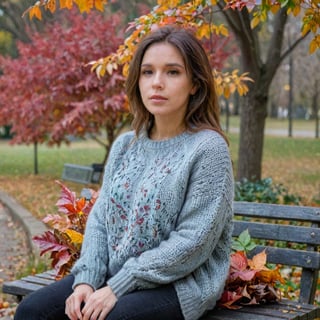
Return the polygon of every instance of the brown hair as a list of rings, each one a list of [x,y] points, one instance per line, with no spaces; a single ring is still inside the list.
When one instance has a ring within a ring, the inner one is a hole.
[[[138,136],[141,129],[150,130],[154,121],[154,117],[145,107],[142,100],[139,88],[140,69],[143,58],[146,51],[152,44],[163,42],[169,43],[178,49],[184,61],[187,72],[191,74],[193,83],[197,86],[197,90],[195,94],[190,97],[185,120],[185,127],[189,130],[194,132],[203,129],[209,129],[217,131],[227,140],[221,129],[219,117],[220,111],[211,67],[206,53],[198,39],[189,31],[173,26],[165,26],[157,29],[144,37],[138,45],[130,65],[128,77],[126,83],[126,90],[133,118],[132,126]]]

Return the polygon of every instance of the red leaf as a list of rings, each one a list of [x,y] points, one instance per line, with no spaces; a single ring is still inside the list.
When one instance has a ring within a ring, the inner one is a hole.
[[[65,250],[69,247],[67,246],[59,243],[57,239],[52,231],[47,231],[42,234],[43,235],[33,237],[33,241],[38,245],[41,251],[40,250],[40,255],[42,255],[47,252],[50,251],[57,251],[57,252]]]
[[[230,274],[229,279],[232,281],[236,280],[238,278],[244,281],[251,281],[255,276],[258,271],[254,270],[245,270],[241,271],[233,272],[234,273]]]
[[[244,252],[240,251],[239,251],[237,252],[236,252],[231,255],[231,261],[230,272],[242,271],[247,269],[248,265],[248,261],[246,256],[245,256]]]
[[[56,183],[60,185],[61,189],[61,194],[59,199],[56,204],[58,207],[60,212],[67,214],[71,212],[75,212],[76,211],[75,209],[76,197],[75,192],[73,192],[63,184],[59,181],[56,181]]]
[[[228,290],[224,291],[218,303],[218,306],[223,307],[230,309],[239,309],[240,307],[233,304],[235,303],[242,298],[242,295],[235,293],[237,292],[227,291]]]

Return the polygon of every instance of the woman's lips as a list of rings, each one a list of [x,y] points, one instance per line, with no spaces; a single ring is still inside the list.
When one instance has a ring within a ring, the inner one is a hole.
[[[152,95],[150,98],[150,100],[155,101],[163,101],[167,100],[167,98],[160,95]]]

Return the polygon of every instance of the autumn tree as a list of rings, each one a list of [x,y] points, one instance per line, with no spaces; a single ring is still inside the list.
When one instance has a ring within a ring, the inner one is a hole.
[[[235,35],[241,51],[241,63],[242,69],[249,73],[254,82],[249,84],[249,91],[248,95],[242,98],[241,114],[240,137],[238,160],[238,168],[237,177],[239,180],[243,178],[256,179],[261,179],[261,167],[263,151],[264,134],[265,120],[267,116],[267,111],[269,95],[269,90],[277,70],[284,60],[305,37],[308,33],[299,34],[290,44],[284,42],[284,37],[289,14],[292,3],[281,7],[279,2],[274,5],[269,4],[269,8],[260,6],[250,11],[246,6],[240,11],[231,8],[224,10],[225,4],[221,0],[218,5],[226,19],[230,28]],[[268,20],[271,36],[266,48],[263,51],[261,47],[260,29],[257,22]]]
[[[12,56],[17,56],[17,49],[14,43],[18,40],[26,43],[30,41],[30,36],[27,30],[30,29],[39,31],[43,29],[43,26],[47,23],[54,20],[57,21],[59,16],[59,14],[52,15],[49,11],[45,11],[41,20],[35,19],[23,19],[22,15],[26,7],[31,5],[33,2],[33,0],[0,0],[0,32],[7,40],[6,44],[0,43],[0,48],[3,48],[1,54],[8,54]]]
[[[135,46],[141,37],[151,30],[153,26],[174,23],[184,26],[192,26],[196,28],[199,37],[208,37],[212,34],[227,34],[223,24],[216,25],[214,15],[218,12],[223,15],[230,29],[234,33],[241,51],[241,64],[243,72],[247,72],[254,81],[249,84],[249,94],[242,99],[240,137],[237,178],[261,179],[261,169],[263,149],[265,121],[267,114],[268,95],[271,83],[280,64],[288,55],[304,38],[309,33],[313,34],[309,49],[311,53],[320,48],[320,36],[318,32],[320,21],[320,12],[318,1],[292,0],[264,1],[258,6],[255,1],[230,0],[232,1],[214,0],[209,1],[201,0],[186,1],[174,0],[157,0],[158,5],[148,14],[135,19],[131,26],[132,33],[125,40],[124,44],[120,46],[116,53],[98,61],[95,65],[95,69],[98,75],[102,76],[109,70],[119,63],[124,65],[125,72]],[[297,39],[293,39],[290,47],[284,47],[283,38],[287,21],[289,15],[297,16],[302,11],[302,33]],[[245,93],[242,86],[238,86],[242,79],[233,74],[233,78],[220,73],[216,73],[216,82],[220,93],[228,96],[232,90],[237,90],[241,94]],[[89,11],[94,8],[101,10],[107,2],[106,0],[82,0],[60,0],[60,8],[70,8],[75,3],[81,11]],[[262,51],[259,35],[259,24],[267,21],[271,24],[272,34],[268,46]],[[53,12],[56,8],[56,1],[50,0],[40,0],[37,4],[27,10],[31,17],[35,16],[41,18],[41,5]]]
[[[99,138],[102,132],[107,132],[108,140],[111,144],[117,133],[125,123],[128,115],[126,102],[123,90],[124,78],[121,73],[121,68],[116,72],[99,80],[91,71],[88,63],[114,51],[123,40],[120,33],[117,37],[117,31],[121,22],[119,15],[114,15],[106,19],[105,15],[95,12],[86,17],[72,12],[64,24],[60,22],[52,25],[48,25],[44,33],[32,33],[30,37],[32,42],[28,44],[20,42],[18,46],[20,57],[16,59],[1,57],[0,62],[3,74],[0,78],[0,124],[11,124],[14,137],[11,143],[40,143],[59,144],[64,141],[68,142],[68,135],[83,137],[90,135],[95,138],[109,150],[109,143]]]
[[[107,68],[104,77],[98,77],[90,71],[90,61],[116,50],[120,42],[115,41],[110,33],[114,31],[117,21],[114,14],[113,23],[102,24],[102,16],[92,12],[84,19],[72,13],[66,22],[72,26],[67,27],[56,24],[48,29],[45,34],[36,33],[32,37],[32,44],[19,44],[20,59],[2,59],[5,73],[0,79],[3,101],[0,111],[2,123],[12,123],[14,136],[13,143],[41,143],[46,142],[59,144],[63,141],[68,141],[68,135],[85,137],[89,135],[97,140],[100,128],[104,128],[107,133],[106,158],[110,146],[116,136],[128,119],[127,104],[124,93],[122,69],[114,64],[111,69]],[[222,68],[229,56],[238,50],[228,38],[221,39],[216,35],[212,35],[211,39],[205,39],[204,45],[207,49],[212,65],[216,68]],[[114,67],[119,68],[114,72]]]

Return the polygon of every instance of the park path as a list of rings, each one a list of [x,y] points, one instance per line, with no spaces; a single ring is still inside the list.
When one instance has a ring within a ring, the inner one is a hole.
[[[30,252],[27,243],[27,238],[24,230],[21,225],[13,220],[7,208],[0,202],[0,289],[2,286],[3,282],[13,280],[22,268],[27,264],[28,256]],[[5,295],[0,292],[0,304],[2,303],[9,304],[9,307],[4,308],[0,308],[0,320],[6,320],[13,319],[13,314],[16,307],[16,301],[14,297],[10,295]]]
[[[293,129],[292,132],[292,137],[295,138],[315,138],[315,130],[305,130]],[[277,136],[288,137],[288,129],[284,128],[277,128],[279,129],[273,128],[266,128],[264,133],[265,133],[266,136]],[[234,133],[239,133],[240,131],[239,127],[235,128],[234,127],[229,129],[229,132]]]

